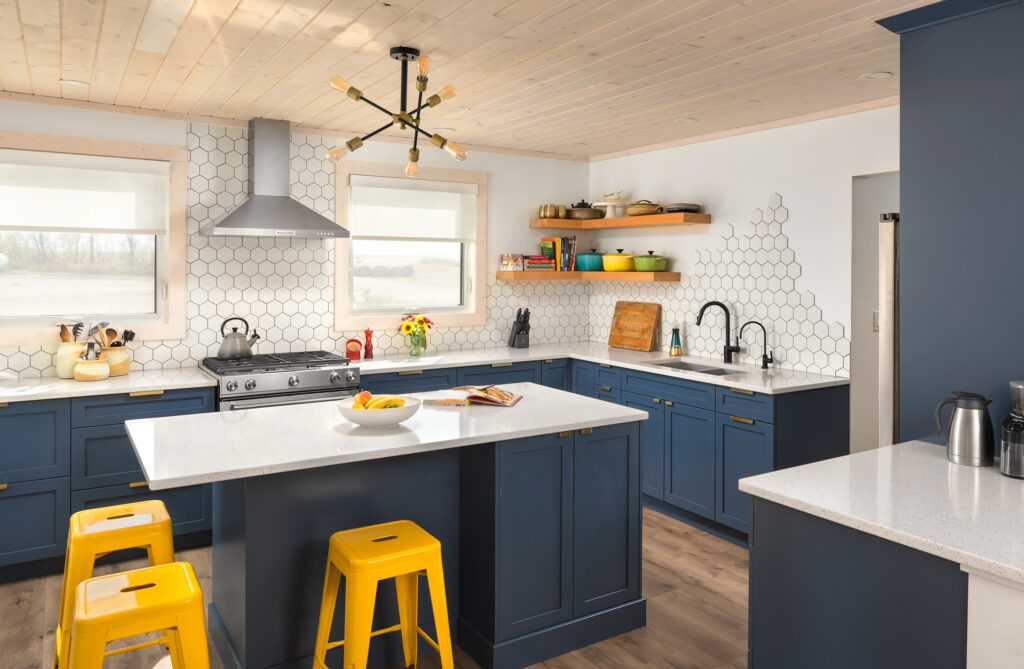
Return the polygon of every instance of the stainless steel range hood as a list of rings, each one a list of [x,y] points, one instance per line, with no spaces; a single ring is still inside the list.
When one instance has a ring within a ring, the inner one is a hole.
[[[218,220],[201,228],[204,234],[218,236],[240,236],[322,238],[349,237],[348,231],[329,219],[291,198],[289,194],[290,144],[290,126],[288,121],[265,119],[252,119],[249,124],[249,152],[253,191],[248,200]]]

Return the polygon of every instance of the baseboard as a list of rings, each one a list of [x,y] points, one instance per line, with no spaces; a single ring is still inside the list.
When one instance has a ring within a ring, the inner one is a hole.
[[[494,644],[460,617],[458,621],[458,644],[484,669],[520,669],[564,654],[646,625],[646,598],[636,600],[513,639]]]

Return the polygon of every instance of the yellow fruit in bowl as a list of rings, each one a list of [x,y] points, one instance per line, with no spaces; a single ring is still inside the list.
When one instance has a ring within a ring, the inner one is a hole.
[[[362,405],[363,408],[370,403],[373,398],[372,394],[368,391],[362,391],[355,395],[353,399],[355,404]]]
[[[365,406],[368,409],[380,409],[401,407],[405,405],[405,401],[403,398],[395,396],[381,396],[375,398]]]
[[[366,409],[365,405],[361,403],[355,402],[352,406],[353,409]]]

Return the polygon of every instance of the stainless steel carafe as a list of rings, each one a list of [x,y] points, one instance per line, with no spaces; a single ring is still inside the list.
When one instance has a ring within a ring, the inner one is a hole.
[[[1024,478],[1024,381],[1011,381],[1010,386],[1014,407],[1006,416],[1002,425],[1000,459],[1000,471],[1004,474],[1011,477]]]
[[[942,431],[941,410],[946,404],[955,404],[950,422],[947,444],[947,458],[953,463],[971,466],[986,466],[994,464],[994,432],[988,406],[992,401],[979,394],[957,391],[952,393],[952,397],[944,399],[936,408],[935,417],[938,435]]]

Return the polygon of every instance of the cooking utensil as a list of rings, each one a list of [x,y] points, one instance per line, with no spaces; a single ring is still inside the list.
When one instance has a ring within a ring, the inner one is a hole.
[[[251,347],[261,338],[254,330],[247,341],[246,337],[250,332],[249,325],[246,320],[240,317],[232,317],[223,321],[220,331],[224,338],[220,346],[216,358],[221,359],[238,359],[247,358],[253,355]],[[224,333],[225,326],[232,321],[240,321],[245,327],[245,333],[239,333],[237,327],[233,327],[231,333]]]
[[[603,264],[603,254],[599,253],[596,249],[591,249],[591,253],[578,254],[576,258],[577,269],[581,271],[601,271],[604,269]]]
[[[1005,475],[1017,478],[1024,478],[1024,381],[1011,381],[1010,386],[1013,402],[1013,408],[1004,419],[1001,430],[1000,471]]]
[[[123,340],[126,344],[134,339],[137,334],[133,331],[125,329],[122,335]]]
[[[508,347],[514,347],[515,338],[519,331],[521,326],[522,314],[522,309],[518,308],[508,340]]]
[[[950,397],[941,401],[934,412],[938,435],[942,432],[941,411],[946,404],[954,404],[947,441],[947,459],[954,463],[971,466],[988,466],[994,463],[994,436],[992,422],[987,408],[991,401],[983,396],[973,393],[957,391]]]
[[[700,213],[701,208],[702,208],[700,204],[692,203],[672,203],[664,205],[664,209],[666,213]]]
[[[655,303],[620,301],[616,303],[608,342],[609,346],[634,350],[649,351],[653,350],[655,334],[658,330],[658,320],[661,308],[661,304]]]
[[[619,271],[634,271],[635,267],[634,260],[634,256],[623,252],[623,249],[617,249],[617,253],[608,253],[603,255],[603,270],[612,272]]]
[[[66,324],[61,324],[60,329],[60,336],[61,342],[69,343],[72,342],[72,336],[71,331]]]
[[[591,204],[581,199],[581,201],[570,206],[566,211],[566,218],[576,220],[590,220],[604,217],[604,212],[591,206]]]
[[[108,345],[113,345],[113,343],[117,338],[117,333],[116,329],[112,328],[108,328],[105,330],[106,338],[110,344]]]
[[[639,216],[657,214],[661,213],[664,208],[660,205],[647,200],[639,200],[628,205],[626,209],[627,216]]]
[[[635,257],[634,262],[636,271],[655,272],[661,272],[666,270],[667,266],[667,258],[658,255],[654,255],[654,250],[649,250],[647,256],[639,256]]]

